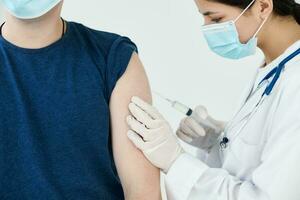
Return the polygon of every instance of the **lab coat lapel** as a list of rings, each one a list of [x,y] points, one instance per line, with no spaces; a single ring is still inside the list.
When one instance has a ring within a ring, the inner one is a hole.
[[[255,108],[261,99],[264,92],[268,84],[264,84],[259,88],[254,92],[254,93],[250,95],[248,94],[246,98],[245,99],[245,103],[242,105],[238,114],[236,117],[235,122],[239,122],[248,117]]]
[[[239,99],[238,105],[236,110],[235,113],[238,113],[241,108],[246,102],[253,88],[258,72],[257,70],[253,77],[246,86],[240,98]]]

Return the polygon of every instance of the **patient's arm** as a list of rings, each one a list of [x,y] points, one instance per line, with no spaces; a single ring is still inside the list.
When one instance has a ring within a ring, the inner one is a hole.
[[[152,101],[149,84],[143,67],[136,53],[134,53],[128,66],[124,74],[118,81],[110,99],[111,124],[112,128],[112,141],[114,158],[119,176],[123,187],[126,200],[156,200],[161,199],[160,188],[160,174],[158,169],[153,166],[149,162],[138,149],[134,147],[127,137],[128,125],[127,127],[126,118],[129,114],[128,106],[133,95],[138,96],[151,103]]]

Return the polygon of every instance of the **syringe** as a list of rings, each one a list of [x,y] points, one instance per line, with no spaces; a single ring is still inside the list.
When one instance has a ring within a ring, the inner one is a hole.
[[[154,91],[151,91],[155,94],[161,98],[169,102],[174,109],[186,115],[187,116],[191,116],[193,112],[193,110],[187,106],[177,101],[170,100],[170,99],[165,97],[159,93]]]
[[[213,123],[211,122],[213,121],[209,116],[207,110],[203,107],[202,111],[197,113],[199,115],[200,113],[200,117],[196,117],[198,118],[196,120],[193,115],[193,110],[189,107],[177,101],[175,101],[165,97],[159,93],[155,91],[151,91],[155,94],[161,98],[165,100],[170,103],[173,108],[178,111],[186,115],[186,116],[190,116],[200,123],[201,124],[207,127],[217,130],[219,130],[219,128]]]

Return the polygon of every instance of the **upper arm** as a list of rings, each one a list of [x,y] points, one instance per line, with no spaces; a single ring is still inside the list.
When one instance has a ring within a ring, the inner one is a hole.
[[[110,100],[111,125],[112,129],[112,145],[114,158],[119,176],[125,193],[126,199],[136,198],[136,195],[141,195],[143,199],[149,198],[150,200],[160,199],[160,173],[158,169],[151,165],[149,161],[144,156],[130,141],[127,137],[127,132],[129,129],[126,122],[126,118],[129,114],[128,106],[132,96],[138,96],[151,103],[152,99],[149,84],[143,66],[138,57],[137,53],[133,53],[130,61],[126,70],[122,76],[118,81],[112,93]]]

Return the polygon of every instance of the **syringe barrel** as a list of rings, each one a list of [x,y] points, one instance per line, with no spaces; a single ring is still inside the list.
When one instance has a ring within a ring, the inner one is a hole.
[[[181,103],[177,101],[175,101],[172,103],[172,107],[178,111],[188,116],[191,116],[193,112],[192,109]]]
[[[198,109],[197,113],[195,112],[194,114],[199,116],[193,116],[193,110],[185,105],[177,101],[173,101],[172,103],[172,107],[178,111],[186,115],[186,116],[190,116],[196,120],[197,122],[203,126],[211,128],[215,130],[217,131],[215,132],[220,132],[221,130],[216,124],[215,120],[211,118],[208,114],[206,109],[203,106],[203,110],[200,114]],[[194,118],[195,117],[197,118]]]

